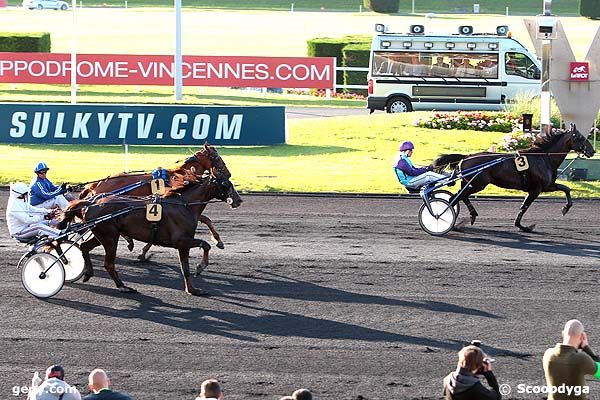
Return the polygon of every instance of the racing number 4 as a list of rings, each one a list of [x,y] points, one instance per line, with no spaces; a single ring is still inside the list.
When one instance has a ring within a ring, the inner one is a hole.
[[[146,219],[151,222],[157,222],[161,220],[162,216],[162,208],[161,204],[153,203],[146,205]]]

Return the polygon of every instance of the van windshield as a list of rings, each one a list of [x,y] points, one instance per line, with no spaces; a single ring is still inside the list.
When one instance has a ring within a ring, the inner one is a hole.
[[[475,78],[498,79],[498,53],[435,52],[391,51],[373,52],[373,58],[371,76],[425,77],[464,78]]]
[[[540,79],[540,71],[535,63],[526,55],[521,53],[511,52],[507,52],[505,55],[505,70],[507,75],[513,75],[521,77],[528,79]]]

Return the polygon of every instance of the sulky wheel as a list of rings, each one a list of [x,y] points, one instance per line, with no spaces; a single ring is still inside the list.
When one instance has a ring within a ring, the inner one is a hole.
[[[447,201],[439,198],[432,198],[429,203],[433,212],[433,216],[429,211],[425,204],[422,205],[419,211],[419,223],[423,230],[428,233],[435,236],[441,236],[446,234],[453,228],[456,221],[456,215],[454,210]]]
[[[73,242],[68,240],[65,240],[60,242],[60,247],[63,254],[61,255],[60,260],[64,267],[65,273],[65,282],[70,283],[75,282],[81,278],[84,274],[85,262],[81,251],[78,245]],[[60,256],[55,248],[49,253],[58,258]]]
[[[63,266],[58,258],[48,253],[36,253],[22,262],[21,278],[24,288],[32,295],[39,298],[48,298],[58,293],[63,287],[65,280],[65,271]]]
[[[439,190],[435,190],[431,195],[432,198],[439,198],[448,202],[452,199],[453,193],[447,190],[441,189]],[[458,218],[460,211],[460,205],[458,202],[453,206],[456,216],[456,218]]]

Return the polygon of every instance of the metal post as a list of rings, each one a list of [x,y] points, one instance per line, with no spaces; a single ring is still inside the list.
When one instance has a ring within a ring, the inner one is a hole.
[[[181,37],[181,0],[174,0],[175,12],[175,54],[174,61],[175,69],[174,74],[175,96],[176,101],[182,100],[182,60]]]
[[[294,3],[291,3],[290,13],[291,11],[293,14],[294,10]]]
[[[129,172],[128,161],[128,144],[126,143],[124,143],[125,161],[125,171],[126,173]]]
[[[72,46],[71,51],[71,104],[76,104],[77,90],[77,55],[76,57],[77,49],[77,38],[76,34],[77,30],[76,23],[76,16],[77,0],[72,0],[72,30],[71,36],[72,41],[71,46]]]
[[[415,0],[412,0],[412,12],[410,13],[415,14]]]
[[[552,128],[551,121],[551,105],[550,82],[550,70],[552,47],[551,40],[545,39],[542,42],[542,46],[541,50],[542,54],[542,74],[541,78],[542,82],[541,87],[541,114],[540,118],[541,126],[541,132],[545,134],[550,133]],[[551,16],[551,4],[552,0],[544,0],[543,7],[544,5],[543,16]]]

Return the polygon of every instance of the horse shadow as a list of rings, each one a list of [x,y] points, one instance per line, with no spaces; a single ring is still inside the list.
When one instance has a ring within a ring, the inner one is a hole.
[[[388,343],[392,347],[398,343],[425,347],[427,352],[432,348],[455,351],[464,346],[464,341],[452,339],[441,340],[380,330],[350,323],[335,321],[324,318],[312,317],[292,312],[272,309],[256,305],[251,305],[245,300],[233,300],[211,296],[201,300],[205,304],[213,302],[214,309],[197,305],[189,305],[183,306],[171,303],[155,297],[138,293],[126,295],[128,299],[136,301],[132,308],[125,310],[117,310],[111,307],[72,299],[52,298],[45,301],[58,306],[73,309],[82,313],[135,321],[145,321],[185,331],[228,338],[245,342],[260,343],[262,336],[287,337],[299,337],[311,339],[336,340],[345,340]],[[76,283],[71,285],[81,290],[111,297],[124,298],[122,294],[117,294],[116,290],[94,285]],[[532,355],[486,345],[486,349],[490,354],[521,358],[529,357]],[[223,310],[232,307],[240,311]]]
[[[200,278],[196,278],[194,283],[201,283],[200,287],[208,291],[213,296],[217,296],[235,301],[249,302],[246,296],[278,297],[284,299],[332,303],[351,304],[380,305],[384,306],[416,309],[426,311],[465,315],[495,319],[502,319],[503,317],[486,311],[445,302],[429,300],[417,301],[404,300],[369,294],[347,291],[289,277],[262,269],[255,275],[205,271]],[[142,264],[135,262],[122,260],[121,265],[128,265],[129,268],[120,270],[119,275],[126,284],[150,285],[177,290],[183,289],[179,267],[167,264]],[[95,275],[112,280],[103,269]]]
[[[567,243],[550,239],[546,236],[542,236],[542,232],[524,233],[501,231],[483,228],[469,227],[462,227],[460,234],[448,235],[446,239],[462,242],[474,243],[479,245],[488,244],[501,247],[524,250],[531,252],[539,252],[577,257],[596,258],[600,258],[600,244],[586,239],[587,243],[577,243],[569,242]]]

